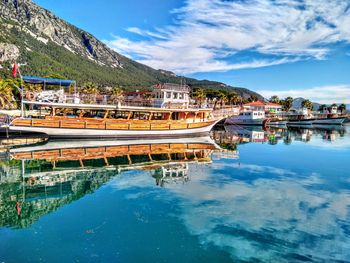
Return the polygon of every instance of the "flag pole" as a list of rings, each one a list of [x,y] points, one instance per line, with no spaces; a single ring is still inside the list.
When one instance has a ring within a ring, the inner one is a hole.
[[[23,80],[22,75],[20,71],[19,64],[17,65],[16,61],[14,61],[14,67],[16,67],[16,71],[17,71],[21,80],[20,86],[21,98],[21,116],[23,119],[24,115],[24,104],[23,100],[24,92],[24,85],[22,85]]]

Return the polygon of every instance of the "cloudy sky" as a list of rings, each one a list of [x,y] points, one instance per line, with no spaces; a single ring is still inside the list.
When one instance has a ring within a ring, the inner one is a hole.
[[[94,34],[118,52],[157,69],[170,70],[178,74],[203,79],[217,80],[236,86],[242,86],[259,92],[268,97],[274,94],[284,97],[290,95],[295,97],[302,96],[324,103],[341,102],[350,103],[350,0],[319,1],[315,0],[231,0],[169,0],[165,1],[151,0],[140,0],[118,1],[113,0],[95,1],[91,0],[67,1],[35,0],[35,2],[51,10],[64,19]]]

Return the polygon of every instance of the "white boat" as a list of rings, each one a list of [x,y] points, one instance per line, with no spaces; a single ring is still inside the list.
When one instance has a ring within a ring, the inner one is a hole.
[[[343,123],[346,119],[346,117],[331,117],[329,118],[317,118],[312,121],[312,124],[327,125],[339,125]]]
[[[232,116],[226,119],[225,124],[230,125],[257,125],[261,126],[265,124],[263,123],[267,120],[265,116],[265,112],[263,111],[251,110],[253,111],[241,111],[239,115],[235,116]]]
[[[315,119],[301,119],[299,120],[290,120],[287,122],[287,126],[309,126],[311,127],[313,123],[313,120]]]

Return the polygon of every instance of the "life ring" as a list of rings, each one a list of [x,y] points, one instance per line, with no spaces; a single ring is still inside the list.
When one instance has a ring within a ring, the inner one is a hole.
[[[36,98],[36,94],[33,92],[29,92],[31,91],[27,92],[26,93],[26,99],[30,101],[34,101]]]
[[[265,121],[264,119],[262,123],[264,128],[265,127],[267,126],[267,125],[270,121],[270,119],[265,119]]]

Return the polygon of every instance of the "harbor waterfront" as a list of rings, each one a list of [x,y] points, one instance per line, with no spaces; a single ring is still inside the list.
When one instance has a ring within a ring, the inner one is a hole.
[[[146,258],[152,262],[347,262],[350,257],[350,172],[347,164],[350,152],[350,125],[333,126],[274,128],[227,126],[223,129],[215,128],[209,136],[171,139],[68,141],[43,138],[26,140],[26,145],[12,146],[1,155],[0,178],[0,262],[144,262]]]

